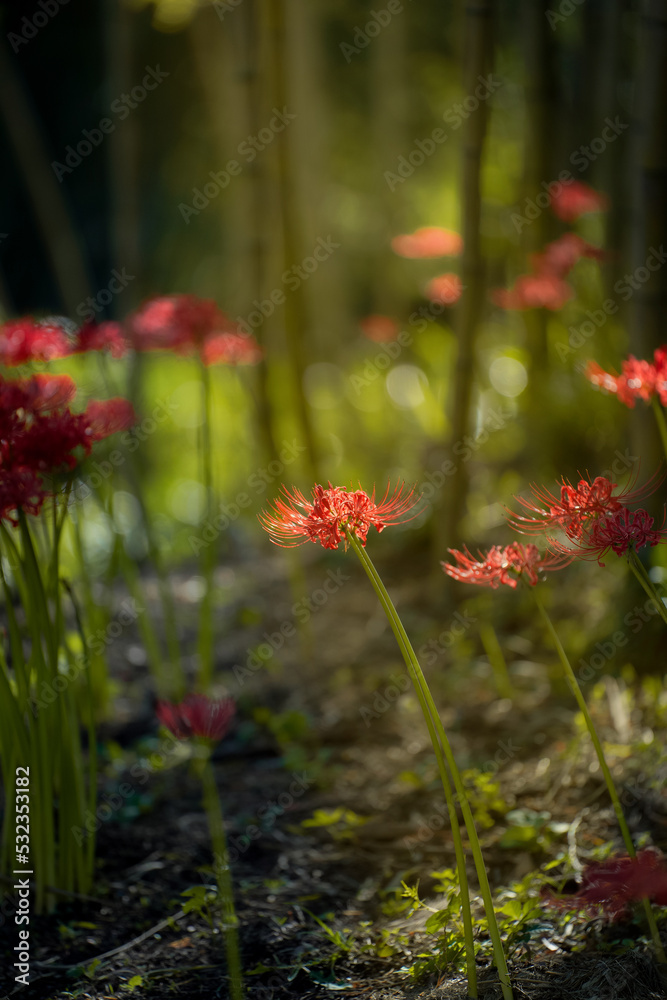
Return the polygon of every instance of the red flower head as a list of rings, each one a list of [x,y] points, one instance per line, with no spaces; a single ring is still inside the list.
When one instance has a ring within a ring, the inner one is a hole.
[[[511,289],[507,290],[498,289],[491,293],[492,302],[502,308],[512,310],[524,310],[534,308],[544,308],[554,311],[561,309],[565,303],[571,299],[573,294],[572,288],[555,273],[546,272],[538,274],[520,275]]]
[[[596,362],[590,361],[586,367],[585,374],[589,381],[598,388],[617,395],[618,400],[630,408],[633,408],[638,398],[648,402],[657,394],[662,405],[667,405],[667,349],[663,347],[654,351],[654,362],[639,360],[631,355],[622,362],[622,374],[618,375],[604,371]]]
[[[139,308],[128,320],[131,341],[136,350],[142,351],[155,350],[172,350],[182,353],[189,353],[200,348],[208,336],[229,330],[231,324],[214,301],[199,299],[193,295],[173,295],[152,299]]]
[[[657,850],[648,848],[638,853],[634,859],[627,856],[613,857],[601,862],[590,863],[583,869],[581,887],[572,895],[557,897],[545,894],[546,901],[563,909],[579,908],[590,913],[601,907],[604,915],[615,921],[630,915],[630,907],[645,898],[660,906],[667,906],[667,866],[663,857]]]
[[[193,737],[219,742],[227,733],[236,710],[235,702],[230,698],[219,700],[213,700],[204,695],[193,694],[188,696],[179,705],[160,700],[155,710],[159,721],[179,739],[187,739]]]
[[[446,273],[432,279],[428,284],[426,288],[426,295],[431,301],[445,305],[451,305],[458,301],[462,292],[462,287],[460,279],[455,273]]]
[[[28,379],[9,381],[0,380],[0,518],[7,518],[15,523],[12,511],[21,508],[32,514],[37,514],[47,496],[52,495],[41,477],[51,477],[74,469],[79,460],[78,448],[88,455],[94,442],[131,425],[135,419],[131,404],[120,399],[92,403],[84,414],[73,414],[68,407],[77,387],[69,376],[36,375]]]
[[[382,502],[375,504],[375,490],[370,496],[361,490],[354,491],[332,486],[330,482],[328,489],[316,484],[312,492],[313,500],[309,501],[296,489],[291,493],[283,486],[283,494],[287,500],[279,499],[275,501],[271,512],[265,512],[258,517],[274,543],[286,547],[294,547],[307,541],[318,542],[325,548],[337,549],[342,539],[347,547],[347,533],[353,533],[359,542],[365,547],[369,527],[374,526],[380,533],[386,526],[411,520],[405,516],[419,500],[412,489],[406,496],[402,496],[402,486],[397,487],[390,497],[388,487]]]
[[[92,441],[96,442],[123,430],[127,430],[137,422],[137,416],[132,405],[127,399],[117,397],[104,401],[94,401],[89,404],[83,415],[87,425],[87,431]]]
[[[485,554],[480,551],[478,561],[466,548],[463,552],[449,549],[457,564],[441,563],[443,569],[450,577],[461,582],[497,588],[500,583],[516,589],[519,578],[524,578],[532,587],[538,583],[538,572],[545,570],[555,570],[567,566],[573,559],[572,554],[546,552],[542,555],[534,544],[524,545],[516,542],[504,547],[494,546]]]
[[[555,195],[551,195],[551,206],[555,215],[562,220],[569,223],[577,220],[581,215],[604,210],[608,207],[608,198],[584,183],[575,180],[569,184],[561,186]]]
[[[127,352],[130,346],[124,335],[120,324],[111,321],[98,324],[92,323],[87,323],[77,332],[71,353],[81,353],[91,351],[100,351],[107,350],[115,358],[122,358]]]
[[[411,234],[405,234],[394,237],[391,242],[391,247],[396,254],[406,258],[415,259],[427,259],[445,256],[458,256],[461,252],[463,247],[461,236],[456,232],[438,227],[421,227]]]
[[[600,261],[604,260],[604,251],[590,244],[577,234],[572,232],[567,232],[556,240],[547,244],[542,253],[532,255],[531,260],[533,271],[537,274],[552,274],[559,278],[565,278],[580,258],[586,257]]]
[[[70,344],[64,331],[58,323],[49,320],[39,321],[29,317],[8,322],[0,327],[0,365],[14,366],[33,361],[48,361],[64,357],[70,353]]]
[[[661,480],[660,473],[637,490],[633,490],[634,480],[618,493],[612,493],[618,486],[605,477],[596,477],[592,482],[581,479],[575,488],[567,479],[562,479],[559,497],[545,489],[535,485],[531,487],[533,499],[528,500],[520,496],[514,498],[534,516],[517,515],[510,511],[510,524],[516,530],[535,533],[550,529],[559,529],[564,531],[570,539],[580,539],[586,525],[591,519],[614,514],[622,509],[625,504],[649,495],[653,492]]]
[[[363,334],[369,339],[379,343],[395,341],[399,333],[399,325],[393,318],[384,315],[375,314],[365,317],[360,321],[359,325]]]
[[[654,519],[643,509],[633,511],[623,508],[615,512],[593,521],[579,538],[574,549],[570,549],[556,541],[550,540],[556,549],[561,552],[570,552],[583,558],[596,558],[601,566],[605,566],[600,559],[611,549],[617,556],[622,556],[632,549],[636,551],[647,545],[653,547],[666,539],[667,531],[654,529]]]
[[[209,365],[221,363],[230,365],[249,364],[256,364],[262,359],[262,351],[256,340],[251,336],[235,332],[215,334],[205,341],[202,350],[202,357],[205,365]]]

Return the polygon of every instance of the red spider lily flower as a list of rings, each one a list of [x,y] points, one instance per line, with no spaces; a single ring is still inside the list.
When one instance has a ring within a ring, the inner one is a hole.
[[[569,231],[556,240],[547,244],[542,252],[531,256],[531,264],[533,271],[537,274],[552,274],[562,279],[566,277],[580,258],[585,257],[600,261],[604,260],[605,255],[603,250],[589,243],[577,234]]]
[[[206,366],[221,363],[230,365],[249,364],[255,364],[259,362],[263,355],[262,349],[253,337],[235,332],[229,332],[211,336],[205,341],[201,351],[203,361]]]
[[[137,422],[137,416],[131,403],[127,399],[116,397],[105,401],[94,401],[89,404],[83,415],[87,426],[87,432],[92,441],[96,442],[121,431],[129,429]]]
[[[143,304],[128,320],[130,338],[135,349],[140,351],[161,350],[171,350],[187,353],[200,348],[208,336],[230,329],[230,322],[213,300],[202,300],[193,295],[179,294],[155,298]]]
[[[124,357],[130,346],[119,323],[109,321],[98,324],[92,323],[87,323],[77,331],[71,353],[85,353],[91,351],[107,351],[116,359]]]
[[[549,529],[561,529],[571,541],[581,539],[590,521],[616,514],[624,509],[626,504],[646,497],[653,493],[664,479],[664,474],[658,472],[639,489],[633,489],[636,479],[636,475],[619,493],[614,493],[618,485],[605,477],[596,477],[593,481],[581,479],[575,487],[566,478],[561,480],[560,496],[533,484],[531,488],[532,499],[514,496],[518,503],[531,513],[531,518],[509,511],[509,523],[516,530],[527,533],[542,532]]]
[[[562,185],[556,193],[551,195],[551,206],[554,213],[560,219],[568,223],[576,221],[581,215],[606,210],[608,203],[607,197],[582,182],[576,180],[567,185]]]
[[[395,341],[399,333],[399,324],[392,318],[386,315],[374,314],[362,319],[359,324],[361,330],[364,336],[373,341],[379,343]]]
[[[667,348],[661,347],[654,352],[654,362],[640,360],[631,355],[623,361],[621,376],[604,370],[594,361],[588,362],[585,372],[586,377],[596,387],[616,395],[619,401],[630,408],[634,408],[636,398],[649,402],[656,394],[663,405],[667,405]]]
[[[450,305],[458,301],[462,292],[462,286],[459,276],[453,273],[446,273],[432,279],[426,287],[426,295],[431,301],[445,305]]]
[[[74,414],[67,408],[77,387],[69,376],[36,375],[30,378],[10,381],[0,380],[0,517],[17,523],[11,512],[19,508],[36,515],[45,499],[52,494],[42,479],[73,470],[80,460],[79,448],[87,455],[96,441],[130,426],[136,419],[129,401],[118,399],[91,403],[86,413]]]
[[[438,227],[421,227],[411,234],[405,234],[394,237],[391,241],[391,247],[396,254],[403,257],[413,259],[427,259],[445,256],[457,256],[461,253],[463,245],[461,236],[456,232]]]
[[[569,553],[553,553],[548,550],[542,555],[536,545],[531,544],[525,545],[516,542],[504,547],[494,546],[485,554],[479,551],[477,560],[467,548],[462,551],[448,549],[456,560],[456,564],[441,562],[442,567],[446,574],[460,582],[496,588],[501,584],[516,588],[520,577],[534,587],[539,581],[538,572],[563,568],[572,562],[573,556]]]
[[[667,531],[654,529],[654,519],[643,509],[633,511],[623,508],[616,512],[597,519],[591,523],[577,540],[575,548],[569,548],[554,540],[550,539],[551,544],[561,553],[569,552],[582,558],[596,558],[600,566],[606,565],[600,559],[611,549],[616,555],[621,556],[632,550],[636,551],[648,545],[652,547],[667,539]]]
[[[337,549],[342,539],[347,547],[347,534],[351,532],[364,547],[368,532],[373,525],[379,533],[388,525],[402,523],[411,519],[405,516],[420,501],[412,489],[406,496],[402,495],[403,485],[397,486],[391,496],[389,485],[382,502],[375,504],[375,489],[370,496],[360,489],[356,491],[335,487],[329,482],[328,489],[316,484],[312,492],[312,502],[307,500],[300,491],[282,488],[285,499],[275,500],[271,511],[259,515],[260,522],[275,543],[284,547],[294,547],[309,541],[319,543],[326,549]]]
[[[630,916],[630,907],[645,898],[661,907],[667,905],[667,865],[664,858],[657,850],[649,848],[639,852],[635,858],[616,856],[603,861],[588,864],[583,871],[581,885],[577,892],[570,895],[557,896],[544,894],[545,901],[562,909],[579,908],[593,914],[600,907],[604,915],[614,921]]]
[[[227,734],[236,710],[235,702],[230,698],[214,700],[204,695],[193,694],[188,696],[179,705],[159,700],[156,709],[156,713],[160,723],[179,739],[184,740],[194,737],[218,742]]]
[[[499,289],[491,292],[492,301],[502,308],[510,310],[525,310],[535,308],[544,308],[554,311],[560,310],[573,296],[572,287],[555,274],[546,272],[539,274],[520,275],[512,288],[507,290]]]
[[[14,366],[33,361],[49,361],[64,357],[70,353],[70,345],[66,334],[60,325],[49,320],[40,321],[29,317],[7,322],[0,327],[0,364],[6,366]]]

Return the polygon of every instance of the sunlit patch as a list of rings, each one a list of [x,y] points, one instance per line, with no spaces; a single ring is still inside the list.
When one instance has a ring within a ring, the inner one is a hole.
[[[527,387],[528,377],[525,366],[516,359],[506,356],[502,356],[493,361],[489,369],[489,379],[494,389],[501,395],[512,398],[518,396]]]
[[[421,405],[425,400],[424,388],[428,386],[428,379],[423,370],[413,365],[399,365],[392,369],[386,376],[386,389],[393,402],[398,406],[404,409],[413,409]]]
[[[202,391],[200,380],[190,380],[179,385],[170,396],[170,413],[171,419],[179,428],[192,429],[199,427],[202,422],[201,395]]]
[[[332,409],[338,406],[344,397],[345,393],[344,376],[340,368],[334,364],[323,362],[310,365],[304,373],[304,391],[310,405],[319,409]]]
[[[132,494],[126,491],[115,491],[113,497],[113,522],[114,528],[120,535],[128,535],[139,527],[141,522],[141,510],[140,505],[136,497]]]
[[[204,514],[206,499],[206,493],[202,484],[194,480],[188,479],[180,479],[169,490],[167,501],[171,514],[183,523],[194,525],[199,524]]]

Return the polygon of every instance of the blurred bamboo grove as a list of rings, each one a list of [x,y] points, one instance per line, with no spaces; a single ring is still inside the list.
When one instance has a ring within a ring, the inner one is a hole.
[[[404,479],[420,488],[428,501],[421,519],[436,536],[438,557],[455,538],[498,534],[504,502],[530,479],[629,471],[641,441],[645,464],[658,464],[658,440],[642,406],[630,411],[594,394],[581,372],[589,357],[617,371],[628,352],[647,358],[662,342],[666,300],[667,4],[656,0],[475,0],[447,3],[380,0],[373,7],[353,0],[215,0],[2,2],[0,65],[3,206],[0,221],[0,299],[4,317],[63,315],[74,321],[122,319],[148,297],[185,292],[212,299],[263,347],[263,361],[254,368],[212,378],[214,476],[230,532],[252,517],[283,480],[309,487],[313,481],[372,484]],[[205,512],[192,438],[200,424],[198,371],[191,359],[132,358],[131,393],[149,443],[140,460],[160,536],[178,556],[193,553],[189,538]],[[513,304],[492,290],[517,288],[516,278],[541,270],[534,257],[564,233],[576,233],[605,254],[584,253],[571,270],[563,301]],[[394,252],[394,237],[433,225],[460,234],[463,246],[440,256]],[[76,379],[89,395],[120,386],[120,361],[98,368],[80,360]],[[596,203],[556,210],[560,191],[599,192]],[[128,506],[124,527],[138,521]]]

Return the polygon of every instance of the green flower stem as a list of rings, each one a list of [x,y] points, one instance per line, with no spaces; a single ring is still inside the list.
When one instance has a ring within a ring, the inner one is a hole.
[[[611,773],[605,758],[602,746],[583,695],[571,665],[552,622],[535,589],[531,588],[539,612],[550,634],[564,670],[567,681],[581,711],[592,740],[617,819],[628,855],[632,858],[636,858],[636,852]],[[644,909],[652,937],[657,958],[662,964],[667,961],[653,913],[649,901],[644,899]]]
[[[667,457],[667,422],[662,407],[657,399],[654,395],[651,402],[665,454]]]
[[[238,937],[238,922],[235,911],[233,890],[222,810],[214,773],[210,760],[210,748],[201,746],[206,751],[206,756],[198,761],[204,796],[204,803],[208,819],[214,856],[214,868],[219,895],[223,906],[224,922],[223,927],[225,938],[231,1000],[242,1000],[245,995]]]
[[[216,560],[217,548],[214,539],[203,547],[201,555],[201,572],[204,579],[204,590],[200,610],[198,645],[199,663],[198,687],[205,692],[209,689],[213,672],[213,645],[214,641],[212,608],[213,598],[213,579]],[[211,425],[211,412],[212,400],[210,371],[202,359],[200,367],[201,374],[202,406],[202,420],[200,438],[202,479],[205,493],[205,511],[204,522],[210,522],[213,514],[213,479]]]
[[[629,563],[630,567],[641,586],[655,604],[664,622],[667,623],[667,608],[656,591],[645,568],[634,549],[630,549],[629,554]]]
[[[345,533],[360,560],[381,602],[400,647],[424,714],[439,763],[443,752],[453,780],[469,839],[486,914],[496,964],[504,1000],[514,1000],[487,874],[472,814],[460,774],[448,739],[418,660],[391,599],[366,551],[351,531]],[[443,779],[443,786],[447,800],[448,808],[453,801],[450,785],[448,798],[447,789],[448,783]],[[456,843],[457,833],[460,838],[457,820],[452,825],[452,832]],[[457,853],[460,880],[466,869],[459,862]],[[441,776],[446,772],[443,765]],[[468,984],[472,994],[472,984]],[[466,936],[466,949],[469,945]]]

